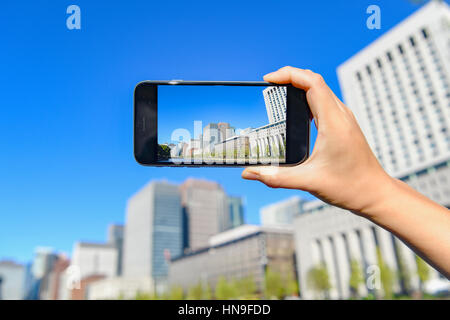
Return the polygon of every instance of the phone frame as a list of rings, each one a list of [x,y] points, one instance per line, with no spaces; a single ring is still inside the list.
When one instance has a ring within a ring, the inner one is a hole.
[[[233,164],[225,163],[221,164],[195,163],[185,163],[179,164],[171,162],[157,162],[158,126],[157,112],[158,108],[158,85],[165,85],[237,86],[259,86],[263,87],[276,86],[283,86],[287,87],[286,125],[286,159],[284,163],[279,163],[280,166],[293,166],[303,162],[309,157],[310,141],[310,127],[311,115],[309,107],[307,103],[305,91],[288,84],[278,84],[262,81],[196,81],[174,80],[147,80],[138,83],[134,90],[134,99],[133,103],[134,107],[134,128],[133,143],[135,160],[140,164],[146,166],[175,167],[236,167],[259,166],[270,166],[271,163],[267,164],[259,163]],[[139,105],[142,100],[148,101],[146,104],[151,106],[150,110],[143,110]],[[298,126],[303,121],[304,125]],[[292,105],[298,106],[294,109]]]

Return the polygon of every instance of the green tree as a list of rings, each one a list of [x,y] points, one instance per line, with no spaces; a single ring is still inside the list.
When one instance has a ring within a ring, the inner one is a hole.
[[[158,148],[157,152],[158,160],[168,160],[170,157],[170,147],[169,147],[166,145],[162,145],[158,144]]]
[[[199,280],[198,284],[193,286],[188,290],[187,297],[188,300],[199,300],[203,299],[204,295],[204,289],[202,284]]]
[[[385,263],[381,253],[381,251],[379,247],[376,248],[377,261],[380,271],[380,281],[382,285],[384,293],[384,298],[386,299],[390,299],[394,296],[393,295],[394,273],[392,271],[386,263]]]
[[[184,298],[184,294],[183,289],[181,286],[177,286],[175,285],[170,288],[169,293],[167,299],[170,300],[183,300]]]
[[[202,299],[205,300],[211,300],[212,298],[212,292],[211,288],[209,284],[206,284],[204,289],[203,292]]]
[[[286,276],[284,280],[285,290],[285,294],[288,296],[297,296],[299,295],[299,291],[298,282],[294,275],[294,274],[293,270],[288,270],[290,271],[286,272]]]
[[[329,298],[329,291],[332,286],[329,277],[328,271],[325,264],[322,263],[310,269],[307,275],[307,282],[308,286],[318,294],[322,295],[326,298]]]
[[[257,288],[254,279],[252,275],[246,277],[244,277],[237,281],[236,281],[235,285],[237,292],[237,297],[243,299],[249,299],[254,298],[257,291]]]
[[[158,300],[159,298],[157,294],[155,293],[149,293],[137,291],[135,296],[135,300]]]
[[[411,294],[411,274],[404,257],[403,252],[401,248],[398,248],[397,252],[398,256],[398,278],[401,284],[403,293],[407,295]]]
[[[216,299],[223,300],[227,300],[235,298],[238,296],[236,285],[236,283],[234,280],[230,283],[228,282],[224,276],[220,276],[216,285],[215,290],[215,295]]]
[[[424,284],[429,280],[430,276],[430,269],[427,263],[421,258],[417,255],[415,257],[417,267],[417,271],[420,282],[419,284],[421,293],[423,293],[424,289]]]
[[[280,273],[274,271],[269,267],[267,267],[265,274],[265,278],[264,295],[266,299],[280,299],[283,297],[284,293],[283,283],[282,278]]]
[[[356,298],[359,296],[358,291],[360,284],[364,283],[364,279],[363,274],[361,267],[359,263],[356,259],[351,259],[350,266],[350,274],[349,285],[352,297]]]

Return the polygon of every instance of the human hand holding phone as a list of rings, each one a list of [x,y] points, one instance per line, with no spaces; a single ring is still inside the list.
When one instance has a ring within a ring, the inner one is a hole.
[[[377,187],[380,185],[387,186],[391,183],[391,179],[385,172],[372,152],[352,112],[334,94],[329,88],[321,76],[311,71],[289,67],[285,67],[275,72],[268,74],[263,78],[267,81],[279,84],[291,84],[306,91],[307,98],[318,132],[314,149],[309,159],[299,165],[292,167],[253,167],[245,169],[242,175],[244,179],[258,180],[271,187],[297,189],[307,191],[328,203],[350,210],[360,212],[367,212],[381,197],[388,196],[383,188]]]
[[[448,278],[450,278],[450,210],[430,200],[401,181],[390,177],[380,165],[370,148],[351,110],[342,103],[329,88],[321,76],[311,71],[289,67],[285,67],[264,77],[265,81],[281,84],[291,84],[306,91],[306,96],[318,130],[317,139],[312,154],[304,163],[291,167],[248,167],[241,173],[244,179],[261,181],[270,187],[297,189],[309,192],[327,203],[346,209],[367,218],[396,235],[415,251]]]

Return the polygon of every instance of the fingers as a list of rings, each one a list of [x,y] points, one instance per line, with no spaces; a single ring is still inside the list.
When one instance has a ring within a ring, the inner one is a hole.
[[[277,71],[270,73],[264,76],[264,80],[270,82],[281,84],[286,84],[290,83],[296,87],[300,88],[306,91],[313,87],[317,87],[318,88],[322,87],[325,83],[323,79],[320,75],[309,70],[300,69],[287,66],[282,68]]]
[[[307,93],[308,102],[312,113],[315,119],[319,122],[321,122],[320,118],[323,118],[325,113],[327,115],[340,108],[337,104],[333,93],[328,87],[322,77],[322,76],[309,70],[300,69],[287,66],[282,68],[277,71],[268,74],[263,77],[265,81],[281,84],[291,84],[296,87],[305,90]]]
[[[242,173],[242,178],[249,180],[256,180],[261,182],[272,188],[282,188],[299,189],[306,190],[308,189],[306,179],[307,181],[307,174],[308,170],[303,170],[303,165],[293,167],[279,167],[275,166],[253,167],[249,167],[245,169]]]

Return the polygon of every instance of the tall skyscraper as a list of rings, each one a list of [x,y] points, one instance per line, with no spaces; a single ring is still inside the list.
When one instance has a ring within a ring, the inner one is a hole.
[[[287,92],[285,87],[272,86],[267,88],[263,90],[263,94],[267,112],[269,123],[273,123],[281,121],[286,119],[286,100]]]
[[[182,200],[182,204],[184,208],[188,232],[187,239],[187,246],[190,250],[194,250],[208,246],[208,241],[210,237],[226,229],[230,224],[229,210],[227,196],[219,184],[209,181],[204,180],[188,179],[180,186]]]
[[[178,186],[166,182],[154,181],[145,186],[128,200],[124,244],[123,274],[127,277],[150,277],[157,283],[164,283],[167,273],[168,262],[171,257],[176,257],[182,254],[182,213],[180,192]]]
[[[225,229],[235,228],[244,224],[244,212],[243,201],[242,197],[230,196],[227,199],[228,203],[230,220],[229,226]]]
[[[222,142],[231,137],[235,135],[235,131],[234,127],[231,127],[229,123],[219,122],[221,123],[217,123],[220,134],[219,140]]]
[[[302,210],[303,200],[297,196],[271,204],[261,208],[260,213],[261,224],[264,226],[292,226],[294,217],[300,214]]]
[[[450,10],[445,2],[432,1],[426,5],[380,38],[338,67],[338,74],[345,102],[355,114],[370,145],[385,169],[391,174],[399,177],[449,160],[450,156],[450,34]]]
[[[211,154],[214,150],[214,145],[220,142],[220,132],[217,123],[210,123],[203,129],[202,142],[202,148],[203,152],[207,154]]]

